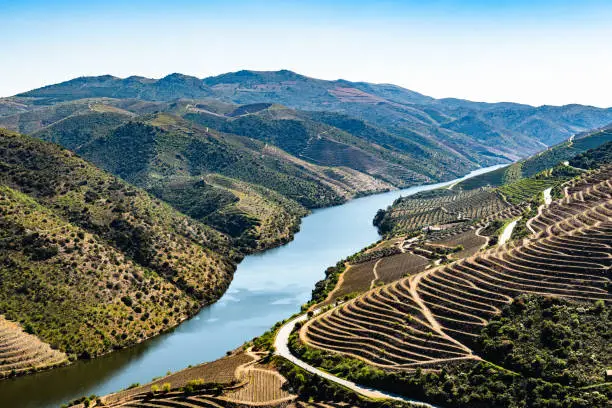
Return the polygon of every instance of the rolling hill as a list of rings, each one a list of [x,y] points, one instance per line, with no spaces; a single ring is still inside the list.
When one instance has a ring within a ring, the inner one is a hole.
[[[270,247],[289,240],[298,227],[300,219],[309,209],[341,203],[354,195],[390,189],[393,185],[366,173],[343,166],[331,166],[314,164],[294,156],[266,142],[264,137],[257,139],[220,132],[169,113],[132,114],[117,107],[96,104],[32,133],[38,138],[63,145],[108,171],[168,202],[180,211],[219,230],[235,239],[235,243],[245,251]],[[384,161],[363,153],[366,164],[375,163],[381,168],[390,167]],[[302,129],[299,121],[295,127]]]
[[[33,138],[1,130],[0,136],[0,314],[46,344],[72,358],[87,358],[139,342],[173,327],[219,297],[226,289],[241,255],[233,249],[227,236],[184,215],[139,189],[104,172],[65,149]],[[29,356],[29,349],[23,349],[20,366],[14,366],[11,359],[3,359],[0,368],[3,376],[41,367],[42,360]],[[7,348],[19,333],[15,328],[9,336],[4,328],[0,343],[3,355],[11,350]],[[62,360],[48,353],[50,365]],[[31,347],[32,353],[42,347]]]
[[[327,81],[308,77],[286,70],[268,72],[254,71],[242,71],[201,79],[178,74],[172,74],[160,79],[133,77],[123,79],[110,76],[84,77],[34,90],[0,101],[3,124],[20,122],[16,117],[45,106],[66,105],[89,98],[107,98],[146,101],[138,109],[161,107],[166,102],[182,99],[195,101],[191,106],[200,113],[227,114],[219,104],[253,105],[256,111],[272,104],[279,104],[302,112],[319,123],[331,124],[371,143],[372,139],[360,133],[356,126],[366,129],[371,137],[382,137],[401,153],[417,152],[417,160],[426,166],[431,161],[452,158],[461,169],[527,156],[579,133],[612,122],[612,110],[576,105],[535,107],[512,103],[484,103],[453,99],[435,99],[391,84],[375,84],[342,80]],[[256,113],[249,108],[231,108],[234,117]],[[357,124],[336,115],[343,115],[366,123]],[[30,133],[32,129],[17,129],[13,129]],[[428,152],[424,157],[418,150]]]

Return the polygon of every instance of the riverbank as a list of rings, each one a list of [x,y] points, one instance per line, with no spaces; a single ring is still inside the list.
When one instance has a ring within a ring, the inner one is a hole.
[[[154,377],[206,361],[212,361],[266,331],[277,322],[300,310],[300,306],[310,300],[312,289],[317,281],[321,280],[327,267],[380,239],[376,229],[372,224],[372,218],[378,209],[386,207],[399,197],[445,186],[449,182],[418,186],[355,199],[339,206],[315,210],[302,220],[301,227],[294,240],[283,246],[245,257],[239,265],[227,292],[215,303],[203,309],[193,318],[167,333],[137,345],[91,361],[79,361],[67,367],[0,382],[0,393],[10,406],[29,408],[57,407],[62,403],[84,395],[103,395],[125,388],[134,383],[146,383]],[[493,170],[502,165],[473,171],[470,176]]]

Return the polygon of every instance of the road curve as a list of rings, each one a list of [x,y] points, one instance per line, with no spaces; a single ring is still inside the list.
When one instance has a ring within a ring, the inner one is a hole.
[[[310,365],[293,355],[290,351],[288,345],[289,341],[289,337],[295,326],[299,322],[303,322],[307,320],[307,315],[303,314],[282,325],[277,334],[274,342],[275,354],[288,360],[294,364],[311,373],[343,386],[366,397],[376,399],[390,399],[410,403],[420,407],[437,408],[436,406],[407,398],[394,394],[359,385],[355,383],[335,376]],[[321,310],[317,309],[318,310],[314,311],[316,315]]]

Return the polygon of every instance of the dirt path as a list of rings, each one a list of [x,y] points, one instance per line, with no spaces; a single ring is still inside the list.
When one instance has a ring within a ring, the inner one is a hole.
[[[373,276],[374,276],[370,284],[370,289],[372,289],[375,285],[376,282],[379,278],[378,271],[377,273],[377,268],[379,264],[384,258],[381,258],[374,264],[373,269]]]
[[[472,355],[472,351],[462,343],[445,333],[442,327],[431,312],[430,310],[425,304],[418,293],[417,289],[421,279],[426,276],[435,272],[435,269],[422,272],[412,276],[409,279],[409,292],[414,302],[418,305],[431,327],[435,332],[449,341],[461,347],[468,354]]]
[[[343,283],[344,279],[344,277],[348,271],[351,267],[351,265],[347,263],[345,265],[345,270],[341,273],[340,274],[337,282],[335,286],[328,294],[325,300],[317,304],[312,305],[308,310],[309,311],[313,311],[317,308],[316,307],[320,305],[331,304],[331,300],[335,294],[341,287]]]

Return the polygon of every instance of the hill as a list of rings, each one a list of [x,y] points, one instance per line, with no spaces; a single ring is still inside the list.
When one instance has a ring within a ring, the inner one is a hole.
[[[100,170],[69,151],[37,139],[1,130],[0,135],[0,299],[0,315],[19,324],[29,333],[73,358],[87,358],[139,342],[173,327],[219,297],[227,288],[240,255],[230,247],[230,240],[221,233],[179,213],[171,207],[140,190]]]
[[[560,164],[564,164],[577,155],[591,149],[595,149],[611,141],[612,141],[612,125],[608,125],[603,127],[589,132],[585,132],[576,135],[563,142],[549,148],[539,153],[505,168],[471,178],[452,187],[457,190],[463,189],[467,190],[485,186],[499,186],[516,181],[524,177],[531,177],[545,170],[556,166]],[[595,165],[605,164],[605,161],[601,161]]]
[[[609,165],[603,164],[593,171],[583,172],[576,170],[560,189],[562,198],[541,203],[535,210],[521,213],[527,220],[527,235],[510,243],[480,243],[477,251],[462,259],[446,257],[454,249],[442,243],[464,235],[462,231],[447,231],[444,239],[428,236],[428,244],[414,239],[395,240],[405,255],[418,253],[438,261],[388,284],[370,284],[355,298],[336,299],[334,307],[326,308],[297,328],[290,339],[291,351],[303,360],[339,377],[382,390],[449,407],[588,406],[605,407],[612,393],[604,372],[612,360],[608,344],[610,318],[610,182],[612,171]],[[512,217],[504,211],[492,215],[484,214],[483,223],[472,227],[482,234],[487,224]],[[419,202],[452,196],[457,193],[443,191],[418,198]],[[352,266],[345,270],[338,284],[350,285]],[[398,255],[376,261],[373,276],[380,275],[382,262]],[[399,261],[395,267],[405,269]]]
[[[592,169],[596,168],[602,164],[608,164],[612,162],[612,142],[606,142],[606,143],[598,147],[590,149],[585,152],[580,154],[569,160],[569,165],[581,169]]]
[[[612,169],[605,165],[570,179],[562,187],[564,198],[543,204],[535,214],[529,216],[529,237],[507,244],[487,248],[489,239],[480,234],[476,252],[462,256],[444,251],[452,241],[468,244],[464,232],[449,232],[446,238],[435,237],[428,245],[432,256],[413,254],[419,242],[406,237],[377,243],[327,269],[326,278],[313,292],[313,300],[303,307],[304,316],[277,324],[268,332],[243,347],[247,354],[263,356],[260,367],[277,371],[288,381],[284,389],[292,392],[296,406],[414,406],[395,400],[370,400],[351,393],[357,383],[363,395],[381,391],[445,407],[607,407],[612,389],[604,374],[612,359],[609,349],[610,303],[610,181]],[[152,384],[100,398],[111,406],[169,406],[205,405],[232,406],[237,402],[224,399],[228,389],[202,378],[198,389],[189,386],[203,366],[190,368],[155,382],[168,381],[167,391],[161,392]],[[287,341],[294,362],[270,355],[286,328],[294,328]],[[418,200],[454,197],[457,192],[435,189]],[[485,215],[484,225],[517,215],[504,211]],[[274,395],[278,383],[258,384],[259,395]],[[288,402],[268,400],[266,406],[282,407]],[[252,386],[253,378],[235,388]],[[244,406],[258,405],[242,400]]]
[[[371,143],[374,136],[377,145],[381,145],[383,140],[403,155],[413,154],[421,166],[426,168],[433,162],[446,160],[444,171],[471,169],[478,165],[492,164],[527,156],[578,133],[612,122],[612,110],[578,105],[535,107],[511,103],[479,103],[456,99],[435,99],[391,84],[375,84],[342,80],[322,80],[308,77],[286,70],[272,72],[242,71],[202,79],[176,74],[159,79],[132,77],[123,79],[110,76],[84,77],[34,90],[1,101],[0,122],[12,129],[21,121],[19,117],[45,106],[66,105],[89,98],[135,99],[148,102],[137,108],[157,110],[163,103],[181,99],[193,101],[190,108],[198,113],[229,114],[238,117],[266,110],[273,104],[280,104],[299,111],[310,112],[309,119],[331,125]],[[229,113],[221,104],[251,105],[249,108],[230,108]],[[366,124],[353,123],[353,118]]]
[[[55,142],[73,150],[102,168],[146,190],[169,203],[182,212],[219,230],[235,239],[235,243],[245,251],[270,247],[289,240],[298,227],[300,218],[310,209],[339,203],[355,195],[394,188],[392,184],[373,177],[366,173],[343,166],[323,166],[307,162],[267,143],[267,138],[262,136],[258,139],[219,132],[169,113],[159,113],[138,115],[120,112],[119,108],[100,110],[101,104],[96,104],[37,131],[33,135],[44,140]],[[389,167],[387,163],[355,148],[355,154],[362,154],[368,163],[375,162],[382,169]],[[290,126],[305,132],[302,122],[290,123],[277,124],[287,132]],[[182,104],[174,104],[166,110],[182,111]],[[265,136],[266,128],[261,127],[260,134]],[[216,126],[224,131],[228,128]]]

